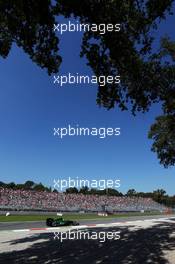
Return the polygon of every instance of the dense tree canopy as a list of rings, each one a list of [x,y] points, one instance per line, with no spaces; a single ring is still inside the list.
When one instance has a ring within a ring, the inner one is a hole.
[[[76,0],[72,1],[64,0],[55,1],[47,0],[32,1],[26,0],[8,0],[4,1],[0,0],[0,55],[4,58],[8,57],[13,41],[26,52],[34,62],[43,68],[46,68],[49,74],[56,73],[62,60],[58,53],[59,49],[58,45],[60,41],[53,30],[53,25],[58,17],[62,15],[68,18],[73,17],[79,19],[81,23],[96,24],[111,24],[121,23],[121,28],[120,32],[107,32],[105,35],[98,32],[87,31],[83,35],[81,56],[85,56],[88,64],[96,75],[114,76],[121,75],[121,84],[110,83],[103,87],[99,85],[97,97],[97,104],[110,109],[117,106],[122,110],[130,110],[135,115],[138,111],[147,112],[153,103],[161,103],[162,107],[162,116],[158,117],[151,129],[148,137],[154,140],[152,150],[156,152],[161,163],[166,167],[175,164],[175,140],[174,131],[175,109],[175,69],[174,65],[175,59],[175,43],[170,38],[163,36],[159,47],[153,49],[154,37],[153,31],[156,30],[162,20],[166,18],[168,14],[173,14],[173,0],[105,0]]]
[[[156,118],[156,122],[151,127],[151,129],[149,133],[149,137],[154,139],[154,144],[153,142],[152,151],[157,152],[158,158],[159,158],[161,163],[163,163],[166,168],[170,165],[174,165],[175,163],[175,115],[165,115]]]
[[[13,43],[15,43],[25,51],[29,55],[31,59],[41,67],[46,68],[49,74],[57,72],[62,58],[58,55],[58,46],[59,40],[55,35],[53,31],[53,25],[55,22],[55,17],[53,14],[53,9],[50,1],[46,0],[16,0],[8,0],[6,1],[0,0],[0,54],[3,58],[7,57],[9,53]]]

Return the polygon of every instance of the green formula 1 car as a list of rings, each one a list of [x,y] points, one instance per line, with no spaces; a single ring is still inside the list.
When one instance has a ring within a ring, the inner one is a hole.
[[[47,218],[46,221],[46,225],[50,227],[65,226],[76,226],[80,224],[76,221],[66,220],[65,220],[61,217],[59,218],[54,218],[56,219],[51,218]]]

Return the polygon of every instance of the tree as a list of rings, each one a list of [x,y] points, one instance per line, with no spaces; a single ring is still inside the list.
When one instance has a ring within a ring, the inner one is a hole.
[[[24,190],[24,184],[16,184],[14,188],[15,189],[20,190]]]
[[[66,189],[66,193],[69,194],[73,193],[76,194],[78,193],[78,189],[75,187],[73,188],[71,187]]]
[[[4,182],[0,181],[0,187],[5,187],[6,185]]]
[[[83,186],[79,191],[79,193],[86,194],[88,194],[89,190],[88,186]]]
[[[112,76],[121,75],[121,80],[120,84],[108,83],[104,86],[99,85],[97,97],[97,104],[108,109],[118,106],[122,110],[130,110],[134,115],[140,111],[145,112],[149,110],[152,104],[161,102],[164,122],[168,115],[172,116],[171,120],[168,119],[168,123],[174,124],[175,112],[175,88],[174,84],[175,80],[175,69],[174,65],[175,59],[175,43],[167,37],[163,37],[160,46],[156,52],[153,48],[154,36],[150,33],[159,26],[159,22],[166,18],[167,15],[172,13],[173,0],[149,0],[145,1],[141,0],[110,0],[106,1],[90,0],[76,0],[72,1],[66,0],[53,1],[49,0],[36,1],[22,0],[17,1],[13,0],[4,1],[0,0],[0,8],[2,16],[0,18],[0,54],[4,59],[8,55],[13,42],[24,49],[25,52],[29,54],[30,58],[42,68],[46,68],[49,74],[57,72],[62,59],[58,54],[58,45],[59,41],[52,29],[57,17],[61,15],[67,18],[73,17],[79,19],[81,23],[96,24],[111,24],[121,23],[121,28],[120,32],[106,32],[106,34],[100,34],[99,31],[89,31],[84,33],[82,43],[81,57],[86,57],[87,63],[91,68],[96,76]],[[166,167],[175,164],[175,155],[172,149],[174,145],[167,149],[165,145],[160,146],[160,142],[156,140],[157,136],[161,137],[160,125],[155,122],[148,137],[156,141],[154,141],[152,150],[157,152],[161,163]],[[166,155],[162,153],[161,148],[166,149]],[[166,138],[171,137],[167,131]],[[173,143],[173,138],[168,142]]]
[[[53,193],[58,193],[58,191],[59,190],[55,189],[54,188]]]
[[[8,188],[15,189],[16,185],[14,182],[12,182],[8,184]]]
[[[24,184],[24,189],[25,189],[29,190],[33,188],[35,184],[33,181],[28,180],[28,182],[27,180]]]
[[[45,191],[46,190],[44,185],[41,183],[37,184],[36,183],[34,187],[33,190],[38,191]]]
[[[117,104],[123,110],[128,109],[128,101],[132,106],[132,112],[141,111],[147,111],[152,102],[157,102],[160,98],[160,92],[159,90],[161,83],[160,77],[164,69],[161,65],[159,60],[153,56],[154,54],[149,55],[151,52],[151,45],[154,39],[150,35],[150,30],[156,27],[156,20],[164,18],[165,13],[170,7],[173,1],[160,1],[156,5],[154,1],[139,1],[104,1],[103,4],[98,1],[80,1],[71,1],[62,0],[57,3],[57,10],[69,18],[73,13],[75,17],[80,17],[80,21],[85,23],[95,23],[98,25],[102,23],[106,24],[120,22],[121,24],[121,31],[117,33],[115,32],[106,33],[105,35],[100,35],[99,32],[88,32],[84,34],[81,56],[86,56],[89,65],[97,76],[104,75],[115,75],[119,73],[122,78],[121,85],[112,84],[108,84],[104,87],[99,87],[97,103],[109,109],[114,107]]]
[[[166,193],[166,191],[162,189],[157,189],[157,190],[153,192],[153,194],[154,200],[160,203],[161,203]]]
[[[99,193],[99,190],[95,188],[91,188],[88,193],[88,194],[95,195]]]
[[[34,62],[42,68],[46,68],[49,74],[57,72],[61,62],[61,58],[58,54],[58,39],[53,31],[53,25],[55,22],[55,18],[53,12],[53,8],[50,0],[37,0],[39,1],[31,0],[5,0],[7,1],[0,0],[0,54],[3,58],[7,57],[12,47],[12,43],[16,43],[18,47],[21,47],[30,57]]]
[[[129,189],[127,192],[126,196],[132,197],[137,195],[137,193],[135,189]]]
[[[109,189],[105,189],[105,193],[110,196],[122,196],[122,193],[116,190],[117,189],[107,188]]]
[[[166,167],[170,165],[174,165],[175,163],[175,115],[164,115],[166,116],[161,116],[156,118],[156,122],[151,127],[149,134],[149,138],[152,138],[154,141],[152,148],[152,149],[155,153],[156,151],[161,163]]]

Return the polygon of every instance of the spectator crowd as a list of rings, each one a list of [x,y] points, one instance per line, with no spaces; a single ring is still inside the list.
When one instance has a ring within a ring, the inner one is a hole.
[[[149,211],[162,211],[166,209],[166,207],[154,201],[150,198],[135,197],[121,196],[95,195],[73,194],[59,193],[43,191],[23,190],[17,190],[6,188],[0,188],[0,209],[19,210],[34,210],[57,211],[76,211],[97,212],[105,210],[110,211],[142,211],[140,210]]]

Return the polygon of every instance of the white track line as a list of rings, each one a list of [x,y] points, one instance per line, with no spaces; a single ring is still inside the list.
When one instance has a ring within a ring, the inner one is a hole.
[[[78,229],[87,228],[104,227],[111,227],[121,225],[131,224],[138,223],[148,222],[163,221],[167,222],[171,220],[171,219],[175,219],[175,217],[166,217],[168,218],[163,217],[165,218],[160,218],[154,219],[156,218],[151,219],[137,220],[121,222],[108,223],[104,224],[105,223],[99,224],[92,224],[84,225],[74,226],[70,226],[71,229]],[[62,228],[60,227],[50,227],[48,228],[34,228],[26,229],[8,230],[5,231],[11,231],[16,233],[19,232],[27,232],[44,231],[48,231],[59,230]],[[172,222],[174,222],[173,220]]]
[[[20,229],[16,230],[11,230],[14,232],[29,232],[31,230],[29,229]]]

